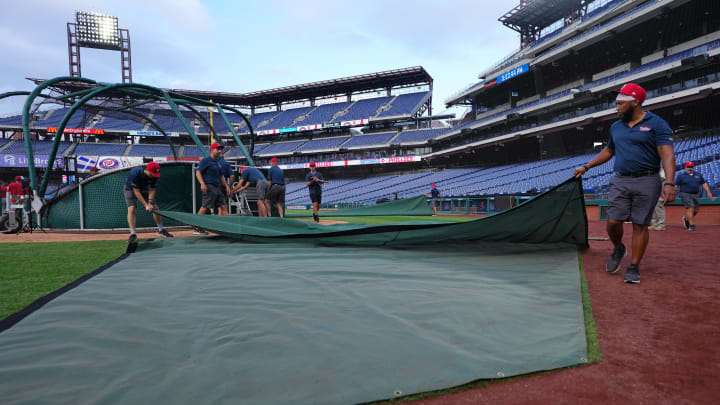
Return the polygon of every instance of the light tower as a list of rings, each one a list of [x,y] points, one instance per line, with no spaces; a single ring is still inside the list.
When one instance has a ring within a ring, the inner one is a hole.
[[[121,61],[122,83],[132,83],[132,69],[129,30],[118,28],[118,17],[97,13],[77,11],[76,16],[76,21],[67,23],[69,70],[70,76],[82,77],[80,47],[120,51]]]

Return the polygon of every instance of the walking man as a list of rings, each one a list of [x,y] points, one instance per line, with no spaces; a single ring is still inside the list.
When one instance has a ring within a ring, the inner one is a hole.
[[[229,188],[223,175],[223,170],[219,161],[222,152],[223,146],[217,143],[213,143],[210,148],[210,156],[203,158],[199,164],[196,173],[196,179],[200,183],[203,196],[201,208],[198,212],[199,215],[205,215],[209,209],[213,209],[217,210],[219,216],[227,216],[227,200],[226,195],[230,194]]]
[[[138,167],[131,169],[126,179],[124,187],[124,195],[128,209],[127,219],[131,234],[128,240],[128,244],[132,244],[136,242],[137,238],[136,231],[136,208],[138,202],[142,205],[147,212],[152,213],[153,218],[158,227],[157,235],[163,237],[174,237],[163,227],[162,218],[154,210],[159,209],[155,199],[157,179],[160,177],[160,167],[158,163],[154,162],[150,162],[144,167]]]
[[[285,182],[283,170],[277,166],[278,159],[274,157],[270,161],[271,167],[268,172],[269,188],[266,198],[266,204],[268,208],[268,216],[271,216],[270,204],[275,204],[280,217],[284,218],[283,206],[285,199]]]
[[[431,200],[433,212],[433,216],[437,216],[438,200],[438,198],[442,199],[442,196],[437,189],[435,182],[434,184],[433,182],[432,187],[430,192],[425,193],[426,196],[431,194]]]
[[[242,179],[236,188],[232,190],[232,193],[246,190],[249,186],[254,185],[256,190],[258,212],[258,216],[263,217],[269,216],[269,205],[266,201],[266,196],[268,189],[268,183],[265,177],[260,170],[254,167],[247,167],[242,170],[240,178]]]
[[[675,184],[678,189],[680,198],[686,209],[686,215],[682,219],[684,225],[687,230],[695,231],[695,218],[698,214],[700,209],[699,199],[700,195],[701,187],[705,190],[709,198],[714,202],[714,198],[707,183],[701,174],[694,172],[694,162],[690,161],[685,163],[685,171],[678,174],[675,179]]]
[[[315,162],[311,162],[309,165],[310,171],[306,176],[305,181],[308,187],[311,201],[313,206],[313,217],[314,221],[319,223],[319,209],[322,202],[322,190],[321,185],[325,183],[324,178],[320,172],[317,172]]]
[[[574,175],[579,178],[591,168],[602,164],[615,157],[614,165],[615,175],[610,181],[610,189],[608,201],[608,214],[607,231],[614,248],[606,267],[607,273],[614,274],[618,271],[623,257],[627,254],[627,249],[622,242],[624,221],[632,221],[632,258],[624,279],[626,283],[640,283],[639,265],[647,246],[649,238],[648,226],[655,206],[660,195],[667,204],[675,200],[675,184],[666,182],[662,183],[659,173],[661,162],[667,178],[674,178],[675,161],[672,143],[672,131],[665,121],[651,112],[643,110],[642,105],[646,97],[646,92],[639,84],[627,83],[619,90],[616,100],[616,110],[620,119],[611,125],[608,145],[598,155],[585,165],[574,170]]]

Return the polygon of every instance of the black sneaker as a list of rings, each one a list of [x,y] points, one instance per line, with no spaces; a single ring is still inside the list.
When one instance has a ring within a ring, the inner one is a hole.
[[[162,230],[158,230],[157,235],[163,237],[167,238],[171,238],[174,236],[165,229]]]
[[[195,229],[194,227],[193,234],[196,235],[206,235],[210,234],[206,231],[202,229],[196,227]]]
[[[606,272],[610,274],[615,274],[619,269],[622,258],[627,255],[627,248],[622,244],[620,248],[615,248],[606,266]]]
[[[695,225],[689,225],[688,230],[690,231],[694,231],[696,230]]]
[[[137,235],[132,233],[128,239],[127,243],[129,244],[133,244],[137,242]]]
[[[627,283],[640,283],[639,266],[637,265],[632,265],[632,264],[627,268],[624,282]]]
[[[319,223],[319,215],[313,214],[313,218],[316,223]]]
[[[683,216],[682,219],[684,225],[686,229],[690,230],[690,225],[688,220],[687,217]]]

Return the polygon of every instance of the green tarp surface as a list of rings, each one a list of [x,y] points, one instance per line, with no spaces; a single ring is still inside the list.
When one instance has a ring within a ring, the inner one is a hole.
[[[563,242],[587,246],[587,223],[581,181],[576,179],[571,179],[558,186],[514,208],[496,215],[462,223],[441,223],[426,221],[418,221],[380,225],[351,224],[325,225],[288,219],[260,217],[224,217],[167,211],[159,211],[160,215],[172,220],[206,229],[224,236],[246,241],[272,243],[297,241],[302,239],[306,242],[325,245],[386,246],[412,245],[422,246],[439,242],[448,243],[462,243],[478,241],[525,243],[554,243]]]
[[[575,245],[470,243],[457,245],[439,240],[417,248],[327,247],[301,243],[254,244],[221,237],[164,239],[141,243],[137,252],[42,307],[0,334],[0,396],[3,404],[129,404],[152,403],[193,404],[330,404],[357,403],[455,386],[478,379],[504,377],[581,363],[587,355],[579,281],[578,256]]]
[[[421,195],[411,198],[398,200],[394,200],[379,204],[371,205],[365,207],[340,209],[334,210],[322,210],[322,217],[353,216],[428,216],[432,215],[432,209],[429,205],[426,197]],[[286,217],[311,217],[313,211],[309,210],[304,213],[290,213]]]

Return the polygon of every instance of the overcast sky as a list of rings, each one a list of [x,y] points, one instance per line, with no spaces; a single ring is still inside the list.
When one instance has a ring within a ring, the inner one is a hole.
[[[516,49],[519,44],[519,36],[496,20],[519,1],[462,0],[446,1],[415,0],[315,1],[121,0],[2,0],[0,16],[0,92],[33,89],[26,77],[50,78],[68,74],[66,22],[73,21],[75,11],[88,11],[116,15],[119,19],[119,26],[130,30],[134,82],[169,88],[219,91],[240,93],[419,65],[424,67],[434,79],[433,112],[444,111],[444,100],[477,79],[480,72]],[[120,55],[116,52],[81,48],[83,76],[99,81],[121,82]],[[19,113],[22,101],[16,98],[12,101],[0,101],[0,116]]]

